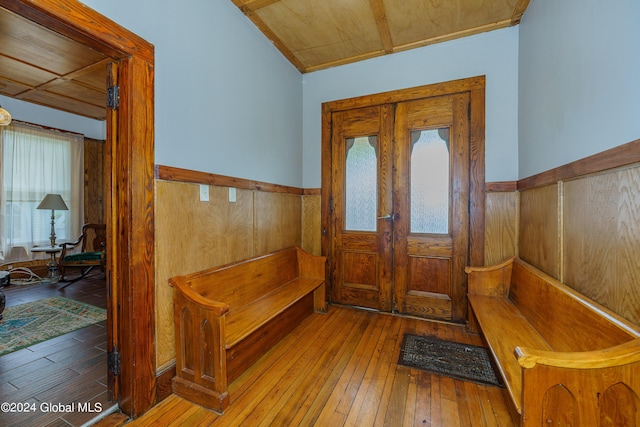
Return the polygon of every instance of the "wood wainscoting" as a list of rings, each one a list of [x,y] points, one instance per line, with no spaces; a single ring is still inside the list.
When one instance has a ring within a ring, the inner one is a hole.
[[[319,255],[320,227],[319,211],[320,207],[319,191],[272,184],[165,166],[156,166],[156,260],[156,368],[158,372],[163,372],[175,363],[175,343],[173,313],[173,294],[168,282],[169,278],[257,256],[292,246],[299,246],[311,253]],[[209,201],[201,202],[199,198],[199,184],[209,185]],[[229,188],[234,188],[236,192],[236,202],[229,202]]]
[[[485,265],[493,265],[498,263],[517,254],[519,207],[519,194],[516,190],[516,182],[510,183],[487,183],[486,187],[485,216],[485,240],[484,261]]]
[[[640,294],[636,285],[640,276],[640,265],[633,261],[640,248],[640,205],[640,144],[639,140],[545,173],[518,181],[486,184],[485,250],[484,265],[495,264],[511,256],[517,255],[580,292],[636,324],[640,324]],[[320,254],[320,192],[260,183],[160,166],[156,168],[156,238],[158,267],[156,276],[157,356],[157,372],[169,371],[175,357],[172,310],[172,295],[167,278],[215,265],[255,256],[256,250],[298,244],[311,253]],[[210,184],[210,203],[198,202],[198,182]],[[236,204],[229,204],[227,186],[238,187]]]
[[[516,255],[635,324],[640,326],[640,291],[637,284],[640,280],[640,263],[636,260],[640,249],[640,139],[516,182],[487,184],[487,207],[485,235],[485,264],[489,265]]]

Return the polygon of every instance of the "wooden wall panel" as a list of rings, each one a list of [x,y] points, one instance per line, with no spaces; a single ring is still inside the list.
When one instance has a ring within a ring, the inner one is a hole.
[[[521,211],[519,245],[520,256],[531,262],[576,290],[636,324],[640,325],[640,240],[640,139],[525,179],[518,181],[517,186],[521,196]],[[552,258],[559,260],[559,266],[556,270]],[[554,216],[558,218],[557,225],[553,226]]]
[[[245,190],[237,190],[237,202],[233,203],[228,202],[228,188],[210,186],[210,202],[199,201],[199,185],[187,183],[160,181],[156,180],[156,299],[156,319],[157,367],[172,363],[175,355],[172,287],[168,285],[168,279],[176,275],[185,274],[254,256],[253,229],[253,191]]]
[[[521,258],[556,278],[560,279],[560,260],[561,256],[559,244],[559,238],[560,234],[558,217],[558,184],[553,184],[520,192],[519,250],[519,254]]]
[[[84,145],[84,223],[105,223],[105,217],[104,192],[105,188],[104,180],[105,174],[105,141],[103,141],[85,138]]]
[[[305,195],[302,199],[302,248],[309,253],[316,255],[321,255],[321,195]]]
[[[640,251],[640,168],[636,167],[589,176],[564,183],[563,223],[564,227],[564,281],[568,285],[636,324],[640,325],[640,262],[638,255]]]
[[[302,242],[302,197],[297,195],[256,191],[254,195],[255,223],[254,234],[255,254],[264,254],[294,245],[300,246]]]
[[[199,201],[199,184],[156,180],[156,298],[156,329],[157,355],[156,366],[159,371],[172,364],[175,356],[173,308],[173,293],[167,279],[176,275],[184,274],[248,258],[293,245],[301,245],[302,236],[302,197],[296,195],[241,189],[236,189],[236,202],[229,202],[229,191],[227,187],[209,186],[210,199],[207,203]]]
[[[517,239],[519,207],[519,194],[514,190],[509,192],[490,192],[486,194],[485,233],[485,265],[493,265],[517,254]]]

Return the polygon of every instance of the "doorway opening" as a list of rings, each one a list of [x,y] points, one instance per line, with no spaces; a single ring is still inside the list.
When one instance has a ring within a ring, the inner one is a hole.
[[[113,83],[119,87],[118,106],[108,110],[107,121],[106,177],[105,181],[107,237],[107,268],[108,352],[120,359],[119,372],[109,369],[109,389],[123,412],[135,418],[155,404],[156,398],[154,298],[154,236],[153,232],[154,132],[154,50],[151,44],[76,0],[0,0],[0,7],[114,59],[117,68]]]

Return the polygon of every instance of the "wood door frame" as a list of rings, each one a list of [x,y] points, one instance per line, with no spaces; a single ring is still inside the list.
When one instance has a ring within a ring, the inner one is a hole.
[[[332,225],[332,192],[331,188],[332,176],[331,169],[332,163],[331,138],[332,140],[331,119],[333,112],[339,111],[407,101],[437,96],[468,92],[470,96],[470,127],[469,190],[470,194],[469,209],[470,220],[469,237],[469,265],[484,265],[485,195],[485,94],[486,80],[485,75],[469,78],[405,89],[322,103],[322,172],[321,185],[322,189],[321,206],[322,255],[332,257],[332,244],[334,239]],[[328,261],[327,266],[326,277],[332,278],[331,267],[332,263]],[[329,280],[328,296],[332,294],[332,284]]]
[[[119,65],[120,105],[113,115],[118,127],[107,131],[107,155],[112,165],[110,179],[106,180],[106,210],[108,259],[107,278],[113,298],[115,316],[109,315],[113,341],[108,343],[109,348],[116,342],[122,357],[117,392],[120,408],[134,419],[156,403],[155,335],[154,194],[154,47],[148,42],[76,0],[0,0],[0,6],[42,26],[59,33],[115,59]]]

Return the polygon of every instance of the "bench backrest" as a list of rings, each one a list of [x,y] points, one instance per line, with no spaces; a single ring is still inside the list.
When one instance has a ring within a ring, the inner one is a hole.
[[[602,349],[640,337],[640,329],[593,301],[519,259],[514,260],[509,293],[509,297],[527,319],[541,334],[555,351],[588,351]]]
[[[242,306],[249,302],[254,301],[283,284],[296,278],[299,274],[297,248],[293,247],[287,249],[235,263],[213,268],[185,276],[186,281],[191,287],[195,291],[206,298],[225,303],[231,308]]]

